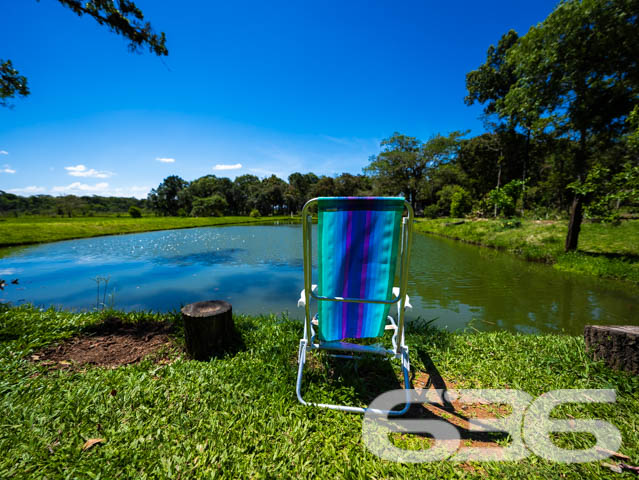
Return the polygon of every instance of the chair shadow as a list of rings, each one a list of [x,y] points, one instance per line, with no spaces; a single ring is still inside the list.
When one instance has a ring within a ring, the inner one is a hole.
[[[444,421],[456,428],[463,443],[485,447],[497,446],[497,442],[509,438],[506,432],[491,432],[471,431],[469,422],[474,419],[480,422],[482,418],[491,418],[495,416],[487,410],[476,406],[463,407],[460,403],[448,401],[444,394],[449,390],[449,385],[443,377],[430,356],[425,350],[415,349],[411,352],[424,366],[424,371],[416,371],[411,366],[410,379],[410,388],[420,388],[424,391],[432,389],[438,390],[439,395],[429,398],[430,403],[411,405],[407,413],[397,418],[414,419],[432,419]],[[337,358],[324,354],[321,360],[309,356],[307,361],[308,375],[305,382],[322,383],[322,379],[316,377],[318,368],[327,370],[323,372],[336,387],[351,387],[357,402],[361,405],[368,405],[378,396],[387,391],[403,388],[403,376],[385,359],[375,356],[360,357],[359,359],[349,359]],[[413,435],[426,438],[431,436],[425,433],[414,433]],[[401,409],[403,405],[397,405],[395,409]],[[315,374],[311,373],[315,369]]]
[[[494,415],[486,415],[487,410],[473,406],[466,406],[468,412],[464,412],[464,407],[461,403],[449,401],[446,394],[449,390],[449,385],[443,377],[427,351],[420,349],[412,350],[424,366],[425,372],[418,372],[412,371],[411,388],[415,388],[415,376],[425,374],[427,378],[421,389],[425,392],[431,389],[436,390],[438,394],[432,396],[432,400],[428,403],[420,404],[413,404],[403,418],[418,419],[432,419],[444,421],[456,428],[459,433],[462,442],[480,442],[482,447],[497,446],[497,442],[508,438],[508,434],[504,432],[484,432],[471,430],[469,422],[474,419],[480,422],[482,418],[494,418]],[[430,435],[415,433],[416,436],[429,437]],[[476,415],[469,415],[472,411]]]

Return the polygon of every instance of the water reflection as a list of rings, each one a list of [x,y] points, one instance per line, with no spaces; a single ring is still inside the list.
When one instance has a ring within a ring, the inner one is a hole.
[[[19,286],[9,285],[0,295],[0,301],[23,302],[79,309],[96,309],[96,277],[109,277],[107,303],[124,310],[146,309],[164,311],[172,310],[190,302],[215,298],[231,301],[235,312],[252,314],[287,311],[299,319],[304,313],[295,307],[303,281],[302,271],[301,230],[299,225],[252,225],[166,231],[61,242],[0,252],[0,278],[20,278]],[[587,323],[636,323],[639,313],[636,300],[639,289],[614,282],[606,282],[558,272],[546,266],[527,263],[503,254],[442,239],[415,235],[410,273],[409,290],[414,309],[407,318],[429,320],[436,318],[435,325],[453,330],[470,326],[479,330],[505,329],[527,333],[565,331],[579,334]]]
[[[482,330],[506,329],[529,333],[566,331],[580,334],[587,323],[622,324],[636,323],[639,311],[637,301],[639,289],[628,285],[559,272],[547,266],[531,263],[488,249],[483,249],[440,238],[418,237],[415,242],[411,267],[410,290],[416,294],[417,311],[432,318],[437,317],[436,324],[453,329],[462,328],[470,322],[473,327]]]

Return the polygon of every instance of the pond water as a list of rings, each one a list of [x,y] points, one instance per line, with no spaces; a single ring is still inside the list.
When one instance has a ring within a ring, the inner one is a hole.
[[[189,303],[206,299],[222,299],[232,303],[234,312],[251,314],[288,312],[291,317],[303,318],[303,310],[295,308],[303,282],[300,225],[253,225],[186,229],[93,238],[2,250],[0,254],[0,275],[8,284],[0,294],[0,302],[10,302],[15,305],[27,302],[40,306],[50,305],[79,310],[99,309],[105,304],[121,310],[141,310],[168,311]],[[462,244],[441,238],[415,234],[409,281],[409,294],[414,308],[408,315],[408,320],[434,320],[435,325],[452,330],[470,327],[480,330],[504,329],[528,333],[553,332],[582,333],[584,324],[637,324],[639,320],[639,288],[620,283],[561,273],[547,266],[528,263],[503,253]],[[19,280],[17,285],[9,283],[14,277]]]

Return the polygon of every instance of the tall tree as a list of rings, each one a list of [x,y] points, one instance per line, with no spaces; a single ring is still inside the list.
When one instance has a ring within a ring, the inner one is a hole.
[[[507,61],[514,69],[518,81],[496,107],[503,115],[523,114],[530,118],[536,118],[535,127],[538,131],[553,130],[557,135],[573,139],[577,144],[574,160],[576,182],[584,181],[593,162],[593,148],[596,141],[619,139],[625,127],[625,118],[639,99],[639,0],[563,0],[542,24],[532,28],[518,43],[508,50]],[[576,250],[583,216],[584,196],[576,189],[571,209],[569,227],[565,244],[566,251]]]
[[[530,145],[533,121],[538,117],[539,111],[534,109],[529,112],[524,110],[505,111],[499,107],[510,90],[516,83],[518,78],[515,66],[507,61],[507,55],[510,49],[518,43],[519,35],[513,30],[509,30],[499,41],[496,47],[492,45],[488,49],[486,62],[477,69],[470,72],[466,75],[466,86],[468,93],[464,100],[469,106],[477,102],[484,105],[483,114],[486,127],[495,133],[495,158],[498,170],[497,181],[497,187],[501,187],[501,175],[502,169],[507,168],[514,163],[518,163],[520,178],[525,181],[530,167]],[[523,130],[525,141],[523,145],[523,152],[510,148],[518,130]]]
[[[488,48],[486,62],[477,69],[470,72],[466,75],[466,86],[468,93],[464,100],[467,105],[472,105],[476,102],[484,105],[484,115],[488,116],[497,114],[497,101],[504,98],[517,79],[512,65],[506,63],[506,55],[508,51],[519,39],[517,32],[511,30],[502,36],[496,47],[492,45]]]
[[[384,194],[397,195],[402,193],[415,209],[416,208],[419,192],[428,169],[433,169],[449,161],[456,156],[459,146],[459,138],[466,133],[460,132],[453,132],[447,136],[436,135],[424,143],[414,137],[407,136],[396,132],[390,137],[381,142],[382,152],[376,156],[370,157],[370,164],[365,168],[365,172],[372,174],[379,190]]]
[[[250,174],[245,174],[235,178],[231,191],[232,201],[234,208],[234,212],[240,215],[248,214],[257,204],[257,196],[260,185],[260,181],[258,177]]]
[[[190,211],[190,207],[184,204],[182,192],[188,187],[189,183],[175,174],[164,179],[157,189],[152,189],[148,196],[148,201],[151,208],[162,215],[170,216],[174,216],[178,215],[180,209],[184,209],[186,214]]]
[[[159,56],[168,55],[168,50],[166,46],[166,38],[164,32],[156,34],[149,22],[144,22],[144,16],[141,10],[130,0],[57,0],[63,5],[69,8],[79,16],[87,15],[91,17],[101,25],[105,25],[111,30],[129,40],[129,47],[130,51],[136,51],[141,47],[146,45],[150,51]],[[13,66],[11,60],[4,61],[0,58],[0,106],[9,106],[7,100],[18,96],[26,96],[30,93],[26,77],[20,74]]]

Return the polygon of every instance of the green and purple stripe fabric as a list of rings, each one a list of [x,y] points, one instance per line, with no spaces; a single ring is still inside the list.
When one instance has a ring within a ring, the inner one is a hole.
[[[319,267],[318,296],[383,300],[392,300],[392,290],[396,267],[402,217],[404,209],[404,199],[400,197],[319,197],[318,202],[318,253]],[[356,303],[333,301],[318,301],[319,337],[321,341],[332,341],[347,338],[363,338],[378,337],[384,334],[385,321],[391,305],[384,304]]]

